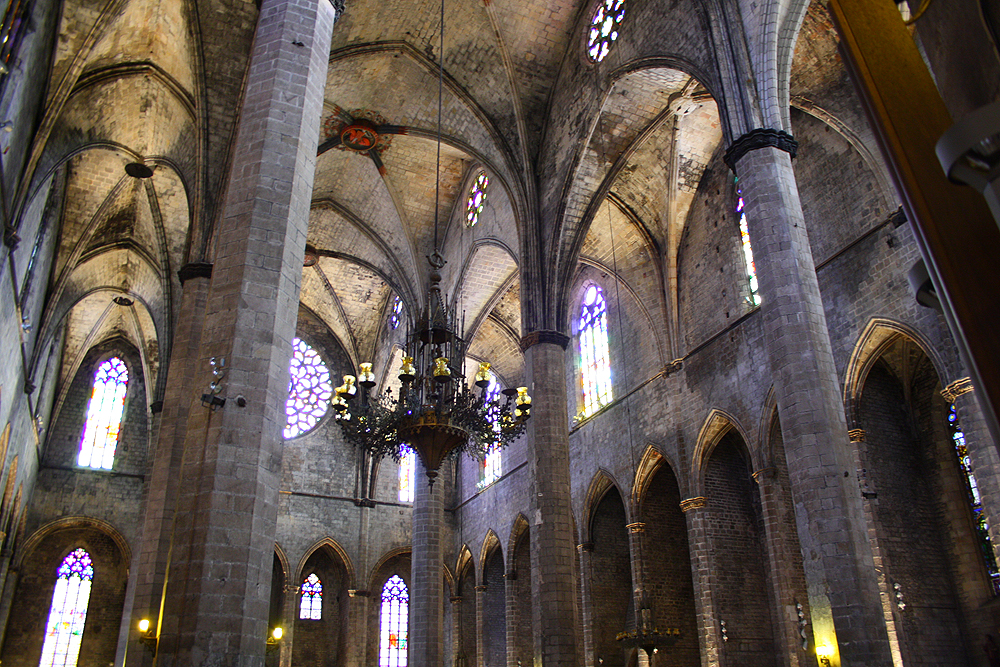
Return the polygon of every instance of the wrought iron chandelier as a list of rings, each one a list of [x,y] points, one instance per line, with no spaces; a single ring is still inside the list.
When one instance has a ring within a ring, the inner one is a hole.
[[[481,363],[473,381],[478,393],[466,382],[464,371],[467,344],[457,323],[455,308],[446,306],[440,289],[441,269],[446,263],[438,248],[444,39],[444,0],[441,0],[436,176],[434,218],[434,251],[429,257],[429,289],[423,311],[406,335],[406,347],[398,377],[402,384],[396,397],[388,387],[383,393],[370,394],[376,383],[371,363],[361,363],[359,376],[344,375],[344,384],[336,388],[332,404],[346,440],[378,460],[387,455],[399,462],[409,448],[419,456],[432,486],[444,458],[462,451],[481,461],[492,448],[506,446],[522,434],[530,414],[531,399],[525,386],[502,390],[503,400],[490,393],[490,363]]]
[[[442,257],[436,250],[430,258],[430,287],[425,308],[413,330],[407,331],[406,347],[398,375],[401,385],[396,396],[389,387],[382,393],[370,393],[377,383],[370,363],[361,363],[359,376],[344,375],[344,384],[336,388],[332,404],[346,440],[377,458],[389,455],[398,462],[408,448],[418,453],[432,485],[443,459],[462,450],[480,460],[493,448],[506,446],[523,433],[530,412],[531,400],[526,387],[510,388],[501,391],[502,398],[491,398],[488,390],[491,383],[490,364],[481,362],[474,378],[475,389],[468,384],[463,371],[467,344],[457,326],[455,309],[446,307],[440,289]]]

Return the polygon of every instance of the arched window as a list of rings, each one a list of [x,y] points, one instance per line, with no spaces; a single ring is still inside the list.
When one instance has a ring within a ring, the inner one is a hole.
[[[584,417],[592,415],[603,406],[611,402],[612,398],[611,376],[607,327],[607,307],[602,291],[597,285],[590,285],[586,290],[581,308],[580,318],[578,327],[579,331],[582,387],[584,407],[583,412]]]
[[[401,298],[397,295],[395,298],[389,320],[390,325],[393,330],[397,329],[401,322],[401,317],[403,310],[403,304]]]
[[[57,572],[57,578],[47,623],[41,658],[40,667],[74,667],[77,663],[82,637],[84,630],[94,570],[90,555],[82,548],[77,548],[64,559]]]
[[[962,475],[965,482],[969,501],[973,514],[973,522],[979,547],[992,583],[994,593],[1000,593],[1000,572],[989,535],[988,526],[983,511],[980,494],[965,441],[963,432],[959,423],[956,409],[953,403],[949,408],[948,423]]]
[[[96,372],[78,459],[78,465],[98,469],[112,469],[120,430],[129,371],[123,361],[117,357],[112,357],[101,364]]]
[[[321,620],[322,616],[322,585],[320,579],[315,573],[311,573],[304,581],[301,587],[300,612],[299,619],[314,620]]]
[[[485,207],[486,197],[486,189],[489,183],[489,179],[485,171],[481,171],[470,189],[467,201],[467,226],[472,227],[477,223],[480,215]]]
[[[750,239],[744,201],[741,190],[737,188],[737,202],[736,211],[739,215],[739,225],[741,236],[742,253],[746,271],[749,289],[749,295],[746,300],[753,306],[760,306],[761,300],[758,289],[758,282]]]
[[[624,0],[600,0],[591,21],[588,40],[587,53],[592,61],[600,63],[608,53],[611,45],[617,38],[619,27],[624,17]]]
[[[397,575],[393,575],[386,582],[382,590],[380,620],[380,636],[379,667],[407,667],[408,603],[408,595],[407,588],[403,580]]]
[[[483,473],[480,488],[484,488],[498,479],[502,475],[501,456],[501,450],[495,443],[487,452],[483,462]],[[500,395],[500,386],[495,375],[491,371],[490,376],[490,382],[485,391],[484,400],[488,402],[493,401],[499,401]],[[499,433],[500,429],[499,418],[500,404],[496,403],[487,409],[487,417],[493,425],[494,432]]]
[[[286,424],[283,433],[285,439],[292,438],[307,432],[315,427],[328,410],[333,391],[329,370],[317,352],[297,336],[292,343],[292,356],[290,362],[290,378],[288,396],[286,403]]]
[[[399,492],[398,496],[399,502],[413,503],[414,499],[414,483],[416,463],[416,453],[407,447],[406,452],[400,461],[399,468]]]

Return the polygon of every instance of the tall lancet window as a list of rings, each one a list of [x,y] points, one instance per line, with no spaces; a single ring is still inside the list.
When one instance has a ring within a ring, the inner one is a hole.
[[[738,213],[742,252],[749,289],[747,300],[752,306],[759,306],[761,302],[758,287],[758,281],[748,227],[745,205],[741,190],[737,188],[737,201],[736,212]]]
[[[607,325],[607,306],[601,288],[596,285],[590,285],[584,294],[578,327],[580,351],[582,392],[584,405],[583,417],[590,416],[612,400],[611,374]]]
[[[416,469],[416,453],[407,447],[406,452],[399,462],[399,489],[398,498],[399,502],[405,502],[410,503],[414,502],[414,481]]]
[[[502,475],[501,450],[497,444],[493,444],[488,450],[483,462],[483,475],[480,487],[484,488],[498,479]],[[490,383],[487,387],[484,397],[486,401],[498,401],[500,397],[500,386],[495,375],[490,371]],[[499,435],[500,427],[499,418],[500,404],[496,403],[488,410],[487,415],[493,426],[494,431]]]
[[[300,612],[299,619],[312,620],[322,620],[322,585],[320,579],[315,573],[311,573],[304,581],[301,587]]]
[[[408,615],[408,592],[404,581],[397,575],[393,575],[386,582],[382,590],[380,620],[380,636],[379,667],[406,667],[407,663]]]
[[[77,664],[87,613],[94,571],[90,555],[82,548],[78,548],[65,557],[57,572],[57,578],[50,609],[40,663],[40,667],[73,667]]]
[[[993,587],[994,593],[1000,593],[1000,573],[991,540],[989,536],[989,529],[983,510],[980,493],[965,440],[954,404],[949,408],[948,423],[960,469],[966,485],[967,496],[973,515],[973,524],[981,553]]]
[[[101,364],[96,372],[87,413],[86,421],[78,458],[78,465],[97,469],[112,469],[119,436],[128,379],[128,371],[123,361],[117,357],[112,357]]]

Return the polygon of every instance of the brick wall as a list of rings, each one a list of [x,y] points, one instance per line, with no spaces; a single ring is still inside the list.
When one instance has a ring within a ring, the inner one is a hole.
[[[646,584],[653,610],[655,627],[662,631],[666,628],[679,628],[682,634],[674,646],[655,655],[651,667],[693,667],[699,664],[699,641],[696,623],[693,585],[686,523],[679,505],[681,499],[676,480],[668,466],[664,465],[654,476],[642,500],[642,521],[646,524],[643,538]]]
[[[603,667],[622,667],[625,663],[625,652],[615,638],[617,633],[635,628],[629,544],[625,527],[627,523],[625,509],[620,495],[613,487],[604,496],[595,510],[591,527],[591,537],[594,547],[591,557],[591,600],[595,659],[604,658]]]
[[[967,655],[961,632],[961,614],[955,594],[955,573],[950,566],[941,514],[935,502],[935,478],[926,471],[930,447],[915,432],[903,385],[886,363],[879,361],[870,370],[861,399],[861,422],[866,434],[867,467],[869,479],[874,481],[879,498],[872,504],[876,536],[882,551],[889,585],[900,584],[907,607],[893,610],[900,637],[901,649],[907,664],[946,664],[956,656]]]
[[[335,553],[328,547],[321,547],[306,562],[296,581],[298,585],[314,572],[322,582],[322,618],[318,620],[300,619],[297,608],[294,613],[295,623],[292,662],[297,665],[321,665],[325,667],[337,667],[346,664],[346,634],[349,626],[346,621],[347,591],[344,567]],[[300,594],[293,598],[297,604],[302,599]]]
[[[502,551],[498,546],[488,557],[484,571],[484,582],[486,586],[482,623],[484,648],[483,663],[484,667],[505,667],[507,663],[506,596],[506,585],[504,562]]]
[[[728,638],[722,648],[723,664],[752,667],[774,667],[778,665],[774,636],[769,583],[767,573],[763,536],[763,521],[756,484],[752,478],[745,448],[738,434],[730,430],[718,444],[709,459],[705,476],[705,494],[708,499],[708,538],[711,544],[713,572],[715,584],[712,593],[718,619],[726,621]]]

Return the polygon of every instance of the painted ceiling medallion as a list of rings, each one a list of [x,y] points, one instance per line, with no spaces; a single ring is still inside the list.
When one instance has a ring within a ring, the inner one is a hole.
[[[394,127],[388,125],[386,119],[376,112],[371,110],[361,109],[345,112],[338,107],[324,122],[324,134],[328,139],[338,137],[340,141],[334,147],[343,150],[348,150],[367,155],[373,148],[379,153],[384,153],[390,146],[392,138],[390,133],[379,133],[383,127]]]

